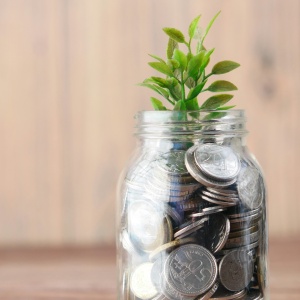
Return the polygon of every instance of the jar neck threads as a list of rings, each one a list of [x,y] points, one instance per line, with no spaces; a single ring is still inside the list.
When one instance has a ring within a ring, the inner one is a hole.
[[[188,140],[224,137],[243,137],[247,134],[245,113],[244,110],[230,110],[226,111],[191,111],[187,112],[181,111],[143,111],[138,113],[135,117],[137,121],[136,130],[136,134],[139,139],[163,139]]]

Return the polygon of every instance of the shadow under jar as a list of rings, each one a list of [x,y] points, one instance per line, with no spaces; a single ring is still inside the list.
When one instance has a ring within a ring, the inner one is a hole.
[[[117,240],[118,265],[119,271],[118,300],[139,299],[172,300],[241,299],[250,300],[268,299],[267,282],[267,252],[266,193],[263,175],[257,162],[246,146],[245,137],[247,133],[245,126],[245,115],[243,110],[182,112],[174,111],[147,111],[136,114],[138,144],[135,155],[121,178],[118,191]]]

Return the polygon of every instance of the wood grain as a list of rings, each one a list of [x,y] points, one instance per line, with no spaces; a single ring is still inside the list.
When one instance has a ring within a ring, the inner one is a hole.
[[[59,248],[13,249],[0,251],[0,299],[11,300],[25,300],[50,299],[61,300],[65,299],[88,300],[96,299],[99,300],[109,300],[116,299],[116,280],[115,251],[113,247],[87,248]],[[300,248],[300,240],[271,240],[270,247],[270,268],[269,275],[270,299],[275,300],[298,300],[300,296],[300,260],[298,255]]]
[[[110,243],[114,240],[115,189],[118,176],[132,152],[135,142],[132,136],[134,123],[133,116],[140,109],[150,109],[149,98],[150,92],[135,85],[153,73],[147,65],[149,53],[164,55],[167,38],[160,28],[168,26],[186,29],[191,19],[200,13],[204,14],[200,23],[205,25],[218,10],[223,10],[207,40],[207,48],[216,47],[212,63],[222,59],[232,59],[241,62],[242,68],[225,77],[239,87],[235,100],[238,108],[245,108],[248,116],[249,146],[264,168],[269,191],[269,213],[270,235],[275,236],[299,235],[300,228],[298,192],[297,181],[300,175],[299,90],[300,68],[300,39],[298,31],[300,19],[300,3],[296,0],[285,1],[233,0],[218,2],[199,0],[122,1],[96,0],[0,0],[0,142],[0,245],[47,245]]]

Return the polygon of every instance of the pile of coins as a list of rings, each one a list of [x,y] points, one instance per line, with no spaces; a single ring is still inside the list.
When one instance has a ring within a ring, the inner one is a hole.
[[[257,167],[227,146],[210,143],[191,146],[188,150],[172,150],[162,153],[144,152],[136,166],[126,176],[122,216],[120,241],[126,252],[126,270],[123,277],[123,291],[124,299],[183,300],[230,299],[258,300],[263,299],[265,275],[264,270],[264,258],[260,249],[263,242],[263,212],[262,208],[265,195],[263,179]]]

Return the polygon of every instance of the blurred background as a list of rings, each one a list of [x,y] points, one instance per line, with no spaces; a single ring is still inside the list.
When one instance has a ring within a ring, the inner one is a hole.
[[[200,23],[204,28],[218,11],[222,10],[206,41],[206,48],[216,48],[212,58],[212,65],[220,60],[235,60],[243,66],[223,78],[236,83],[239,88],[233,101],[238,107],[246,110],[248,118],[248,146],[258,159],[264,169],[269,193],[269,224],[270,236],[274,238],[300,236],[300,206],[298,181],[300,177],[300,83],[300,2],[296,0],[285,1],[237,0],[216,1],[198,0],[86,0],[0,0],[0,232],[0,246],[51,246],[109,244],[114,243],[115,227],[115,193],[118,176],[128,159],[135,145],[133,117],[137,111],[151,109],[149,97],[153,93],[135,85],[154,73],[146,63],[151,60],[148,53],[164,56],[167,38],[161,27],[176,27],[186,33],[190,21],[199,14],[203,15]]]

